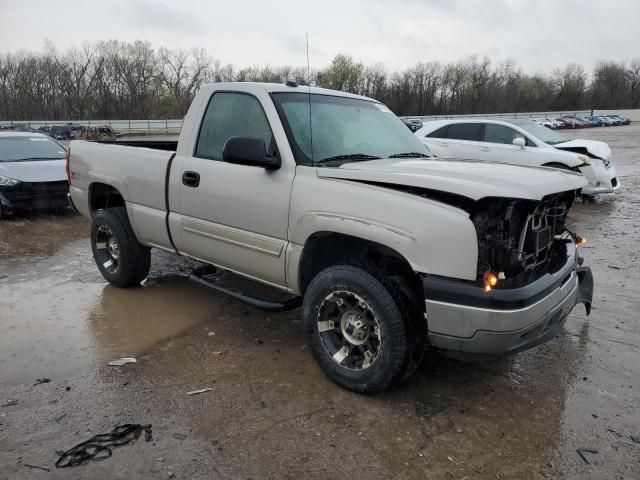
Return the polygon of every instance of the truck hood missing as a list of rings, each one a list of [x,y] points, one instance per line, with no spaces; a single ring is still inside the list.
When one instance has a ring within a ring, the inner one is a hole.
[[[343,164],[339,167],[319,167],[316,172],[319,177],[383,185],[396,186],[400,185],[421,188],[453,194],[475,200],[487,197],[517,198],[532,200],[539,200],[550,194],[579,189],[587,185],[586,179],[579,174],[540,167],[524,167],[492,162],[476,161],[448,161],[425,159],[383,159]]]
[[[593,158],[598,158],[604,160],[609,160],[612,154],[612,152],[608,144],[600,141],[577,139],[553,145],[557,149],[575,152],[575,153],[584,154]]]

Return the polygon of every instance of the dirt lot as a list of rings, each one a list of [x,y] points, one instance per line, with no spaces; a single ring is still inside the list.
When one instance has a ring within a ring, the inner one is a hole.
[[[312,361],[303,343],[297,311],[286,314],[267,314],[190,284],[184,277],[195,265],[190,261],[160,253],[154,254],[151,278],[141,289],[121,290],[106,285],[93,263],[88,238],[88,221],[76,216],[19,218],[0,223],[0,479],[83,478],[281,479],[285,478],[456,479],[568,478],[640,479],[640,447],[629,436],[640,436],[640,335],[639,314],[640,254],[637,247],[640,230],[640,125],[570,132],[566,136],[602,139],[611,144],[622,187],[618,193],[576,205],[570,219],[574,229],[590,238],[583,252],[594,271],[596,286],[593,314],[587,318],[581,305],[573,311],[564,334],[545,346],[490,364],[465,364],[429,354],[415,376],[392,393],[375,397],[359,396],[340,389],[326,379]],[[56,471],[56,453],[120,423],[153,423],[153,441],[122,446],[107,460]],[[108,368],[107,361],[126,355],[137,356],[138,364]],[[580,447],[599,451],[587,454],[588,465],[575,451]],[[188,397],[185,392],[208,386],[212,391]],[[44,376],[51,382],[33,385]]]

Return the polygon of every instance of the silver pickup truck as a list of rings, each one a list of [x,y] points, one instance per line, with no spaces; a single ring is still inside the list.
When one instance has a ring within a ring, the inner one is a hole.
[[[151,247],[198,259],[209,265],[192,273],[193,281],[273,312],[302,306],[308,346],[319,366],[335,382],[358,393],[378,393],[394,386],[414,370],[428,347],[455,357],[478,360],[514,353],[549,340],[559,333],[576,303],[591,304],[593,279],[576,247],[584,239],[568,231],[564,223],[577,193],[587,182],[576,173],[487,162],[438,161],[387,107],[375,100],[346,93],[287,84],[223,83],[204,86],[194,98],[177,142],[71,142],[67,160],[71,204],[91,221],[91,246],[98,267],[107,281],[122,288],[138,285],[149,273]],[[269,286],[261,297],[225,285],[218,273],[227,270]]]

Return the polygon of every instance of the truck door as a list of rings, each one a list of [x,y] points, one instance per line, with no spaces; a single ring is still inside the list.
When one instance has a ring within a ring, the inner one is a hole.
[[[272,124],[276,128],[281,143],[286,143],[286,138],[271,100],[264,91],[262,102],[252,94],[240,92],[214,92],[206,104],[198,132],[193,131],[192,151],[176,163],[179,185],[179,202],[172,208],[172,231],[177,230],[176,248],[183,253],[227,269],[280,286],[285,286],[285,264],[290,196],[296,165],[283,161],[279,170],[267,170],[261,167],[233,164],[222,161],[223,146],[229,137],[246,137],[262,139],[270,153],[279,152]],[[288,148],[288,144],[280,146]]]

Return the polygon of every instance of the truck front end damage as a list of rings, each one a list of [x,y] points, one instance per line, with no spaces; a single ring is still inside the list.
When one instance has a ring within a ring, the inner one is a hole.
[[[520,351],[544,343],[559,334],[575,304],[583,303],[589,315],[592,301],[593,278],[589,267],[585,267],[577,246],[583,239],[569,232],[564,223],[575,197],[574,190],[545,196],[541,201],[500,198],[487,198],[477,201],[470,214],[478,236],[478,255],[477,278],[473,282],[429,275],[422,276],[426,305],[426,314],[431,344],[451,356],[471,360],[480,360]]]

